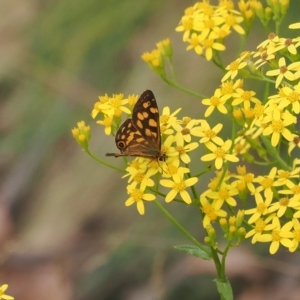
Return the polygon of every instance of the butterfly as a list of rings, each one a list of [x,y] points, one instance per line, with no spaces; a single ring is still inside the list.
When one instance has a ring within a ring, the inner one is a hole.
[[[165,153],[162,152],[161,147],[161,138],[159,116],[158,106],[156,100],[152,91],[147,90],[141,94],[133,109],[132,117],[127,119],[120,127],[117,132],[115,138],[116,147],[120,150],[120,153],[106,153],[106,156],[113,156],[117,157],[124,156],[132,156],[148,158],[154,160],[161,161],[165,161],[166,157]]]

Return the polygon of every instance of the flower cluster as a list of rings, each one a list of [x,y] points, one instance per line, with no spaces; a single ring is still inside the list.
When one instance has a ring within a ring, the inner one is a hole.
[[[169,39],[159,42],[155,50],[143,54],[142,59],[167,83],[200,98],[205,111],[203,119],[189,117],[179,118],[179,108],[172,113],[169,107],[164,107],[160,116],[160,133],[162,159],[150,159],[141,155],[126,163],[124,177],[128,181],[126,207],[135,204],[140,215],[145,213],[145,201],[154,201],[160,196],[168,203],[174,201],[189,205],[197,206],[203,218],[202,223],[207,233],[206,242],[213,250],[217,248],[215,224],[218,222],[231,248],[238,244],[245,238],[252,238],[252,243],[270,242],[270,254],[276,253],[280,245],[292,252],[299,248],[300,234],[300,161],[293,156],[300,147],[298,122],[300,110],[300,56],[298,52],[300,37],[292,38],[281,37],[273,32],[252,51],[241,52],[238,57],[225,68],[215,58],[215,51],[225,51],[224,38],[234,30],[241,35],[246,35],[256,15],[264,26],[271,20],[281,20],[288,8],[288,1],[268,1],[269,7],[264,8],[259,0],[238,1],[239,12],[234,9],[233,0],[220,0],[218,6],[213,6],[207,1],[197,2],[194,6],[187,8],[176,31],[183,32],[183,41],[189,43],[187,50],[191,49],[213,62],[225,72],[220,83],[210,97],[201,95],[180,86],[173,75],[172,54],[173,50]],[[100,117],[97,123],[104,126],[105,134],[114,136],[123,121],[131,115],[138,96],[131,96],[125,98],[120,94],[111,96],[105,95],[100,97],[92,112],[92,118]],[[73,134],[78,143],[87,148],[90,136],[89,129],[84,123],[78,123],[78,128],[73,129]],[[229,137],[222,132],[223,127],[222,123],[208,121],[207,117],[220,115],[228,118],[227,128],[232,127]],[[202,175],[215,171],[207,189],[197,192],[197,183]],[[264,83],[266,88],[265,94],[246,87],[248,78]],[[254,165],[264,165],[264,173],[257,174]],[[290,29],[300,29],[300,23],[290,25]],[[166,59],[170,65],[171,72],[165,72]],[[252,173],[247,172],[246,163],[251,164]],[[234,165],[240,161],[244,161],[242,166]],[[158,126],[152,119],[152,126]],[[141,118],[146,118],[147,114],[142,114]]]
[[[167,38],[157,43],[157,48],[154,49],[150,52],[146,52],[142,55],[142,59],[147,63],[150,68],[151,69],[156,72],[159,76],[164,77],[166,76],[165,71],[165,59],[169,61],[173,60],[172,59],[173,51],[171,43],[171,41]]]
[[[77,123],[77,128],[76,126],[73,130],[72,128],[72,134],[75,139],[80,146],[84,149],[88,149],[88,143],[91,137],[90,128],[89,126],[86,126],[84,121],[81,121]]]
[[[247,203],[251,208],[245,210],[244,214],[250,217],[247,222],[251,227],[245,237],[248,238],[252,237],[252,243],[261,242],[270,242],[270,254],[276,253],[280,245],[284,246],[292,252],[298,248],[300,241],[300,229],[299,225],[300,213],[300,186],[299,181],[300,167],[296,165],[291,172],[273,167],[268,175],[263,176],[261,175],[256,176],[252,173],[247,172],[246,167],[242,166],[237,167],[237,172],[226,174],[220,182],[220,176],[216,176],[209,185],[207,190],[200,195],[201,209],[204,215],[203,224],[205,228],[210,227],[212,222],[219,220],[222,230],[224,219],[229,215],[226,210],[226,206],[234,209],[238,203],[243,206]],[[250,205],[254,197],[255,203]]]
[[[240,12],[234,10],[234,6],[232,1],[220,1],[218,6],[211,6],[208,1],[203,2],[198,2],[193,6],[186,9],[184,15],[181,19],[179,25],[176,29],[177,32],[183,32],[183,41],[188,43],[187,50],[194,49],[198,55],[203,55],[208,61],[212,59],[214,51],[223,51],[226,49],[224,45],[224,39],[231,34],[232,29],[241,35],[245,35],[245,30],[239,25],[244,19]],[[245,14],[251,19],[251,14],[247,13]],[[249,12],[249,9],[245,8],[245,12]]]
[[[206,120],[186,118],[177,119],[180,108],[171,113],[169,107],[165,107],[162,112],[160,119],[161,138],[162,142],[161,150],[167,159],[160,161],[160,160],[138,157],[129,163],[126,169],[126,173],[123,177],[128,179],[127,192],[130,196],[125,203],[126,206],[137,204],[137,208],[140,214],[144,214],[145,210],[144,201],[151,201],[156,199],[157,189],[152,177],[159,173],[164,179],[159,180],[160,186],[170,189],[165,196],[166,203],[173,200],[182,201],[188,204],[192,204],[192,200],[186,189],[197,184],[198,178],[191,175],[188,167],[191,162],[190,152],[195,150],[200,144],[204,144],[212,153],[201,156],[201,161],[215,161],[215,165],[216,169],[221,169],[224,162],[228,161],[237,162],[238,158],[234,154],[230,154],[233,150],[231,139],[224,141],[217,135],[222,130],[222,124],[217,124],[212,130]],[[96,103],[92,115],[93,116],[100,112],[106,120],[108,112],[111,108],[111,104],[107,101],[105,106],[101,104]],[[105,132],[114,133],[114,131],[111,127],[105,126]],[[123,105],[122,111],[131,113],[132,110]],[[103,125],[105,121],[101,120],[96,123]],[[176,199],[177,193],[183,200]],[[111,99],[106,94],[106,98]],[[108,124],[112,126],[112,121]],[[98,110],[95,112],[96,106]],[[201,138],[199,142],[198,137]]]
[[[132,115],[132,110],[134,106],[137,101],[138,97],[134,95],[130,95],[125,99],[123,94],[115,94],[110,97],[106,94],[103,96],[99,96],[99,101],[94,104],[94,108],[92,111],[91,115],[94,120],[99,114],[102,119],[97,121],[97,123],[105,127],[105,134],[107,135],[114,134],[120,125],[122,118],[122,114],[124,113],[128,115]]]

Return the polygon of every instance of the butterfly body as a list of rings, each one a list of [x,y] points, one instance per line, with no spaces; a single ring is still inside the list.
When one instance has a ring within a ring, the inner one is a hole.
[[[120,152],[121,153],[107,153],[106,156],[113,156],[117,157],[122,156],[133,156],[159,160],[165,160],[166,158],[165,154],[161,150],[161,139],[158,107],[154,95],[151,90],[145,90],[139,98],[133,109],[132,118],[127,119],[120,127],[117,132],[115,138],[116,145]]]

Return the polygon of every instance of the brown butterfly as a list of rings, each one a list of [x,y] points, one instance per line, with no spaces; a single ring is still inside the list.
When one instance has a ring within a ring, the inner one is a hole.
[[[124,156],[132,156],[141,157],[163,161],[166,159],[166,155],[161,150],[161,137],[160,130],[159,113],[157,103],[153,93],[149,90],[145,90],[139,98],[133,109],[132,118],[127,119],[120,127],[117,132],[115,138],[116,145],[121,153],[106,153],[106,156],[113,156],[117,157]]]

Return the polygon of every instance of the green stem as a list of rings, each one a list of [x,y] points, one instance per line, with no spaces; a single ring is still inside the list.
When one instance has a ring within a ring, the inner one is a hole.
[[[194,96],[198,98],[208,98],[208,97],[200,93],[195,92],[180,85],[174,80],[171,80],[164,76],[160,77],[167,83],[170,85],[175,87],[178,88],[178,89],[183,91],[190,95]]]
[[[93,155],[89,150],[90,149],[84,149],[88,155],[101,164],[113,169],[117,171],[122,173],[126,173],[127,172],[123,169],[117,167],[102,160]]]
[[[224,280],[226,279],[225,267],[226,265],[226,259],[228,252],[230,248],[230,243],[228,243],[228,244],[224,251],[222,256],[221,269],[221,279]]]
[[[279,153],[277,148],[272,146],[269,139],[262,135],[260,137],[264,144],[269,154],[275,159],[277,163],[281,168],[285,170],[292,171],[292,169],[285,161],[285,160],[280,157]]]
[[[218,279],[219,278],[223,280],[222,271],[222,265],[220,259],[216,250],[212,247],[211,248],[211,254],[215,264],[216,270],[218,275]]]
[[[190,187],[195,201],[197,201],[198,198],[199,200],[199,198],[194,185]],[[189,171],[186,175],[188,178],[191,178],[192,176]],[[184,165],[188,168],[190,167],[186,164]]]
[[[243,36],[241,36],[241,42],[239,48],[238,54],[239,52],[239,54],[242,53],[245,47],[246,39],[247,35],[246,34]]]
[[[194,244],[200,248],[202,250],[207,253],[207,248],[205,247],[194,238],[189,232],[185,230],[169,212],[156,200],[153,201],[158,208],[171,222],[178,229]],[[210,254],[209,252],[208,254]]]

